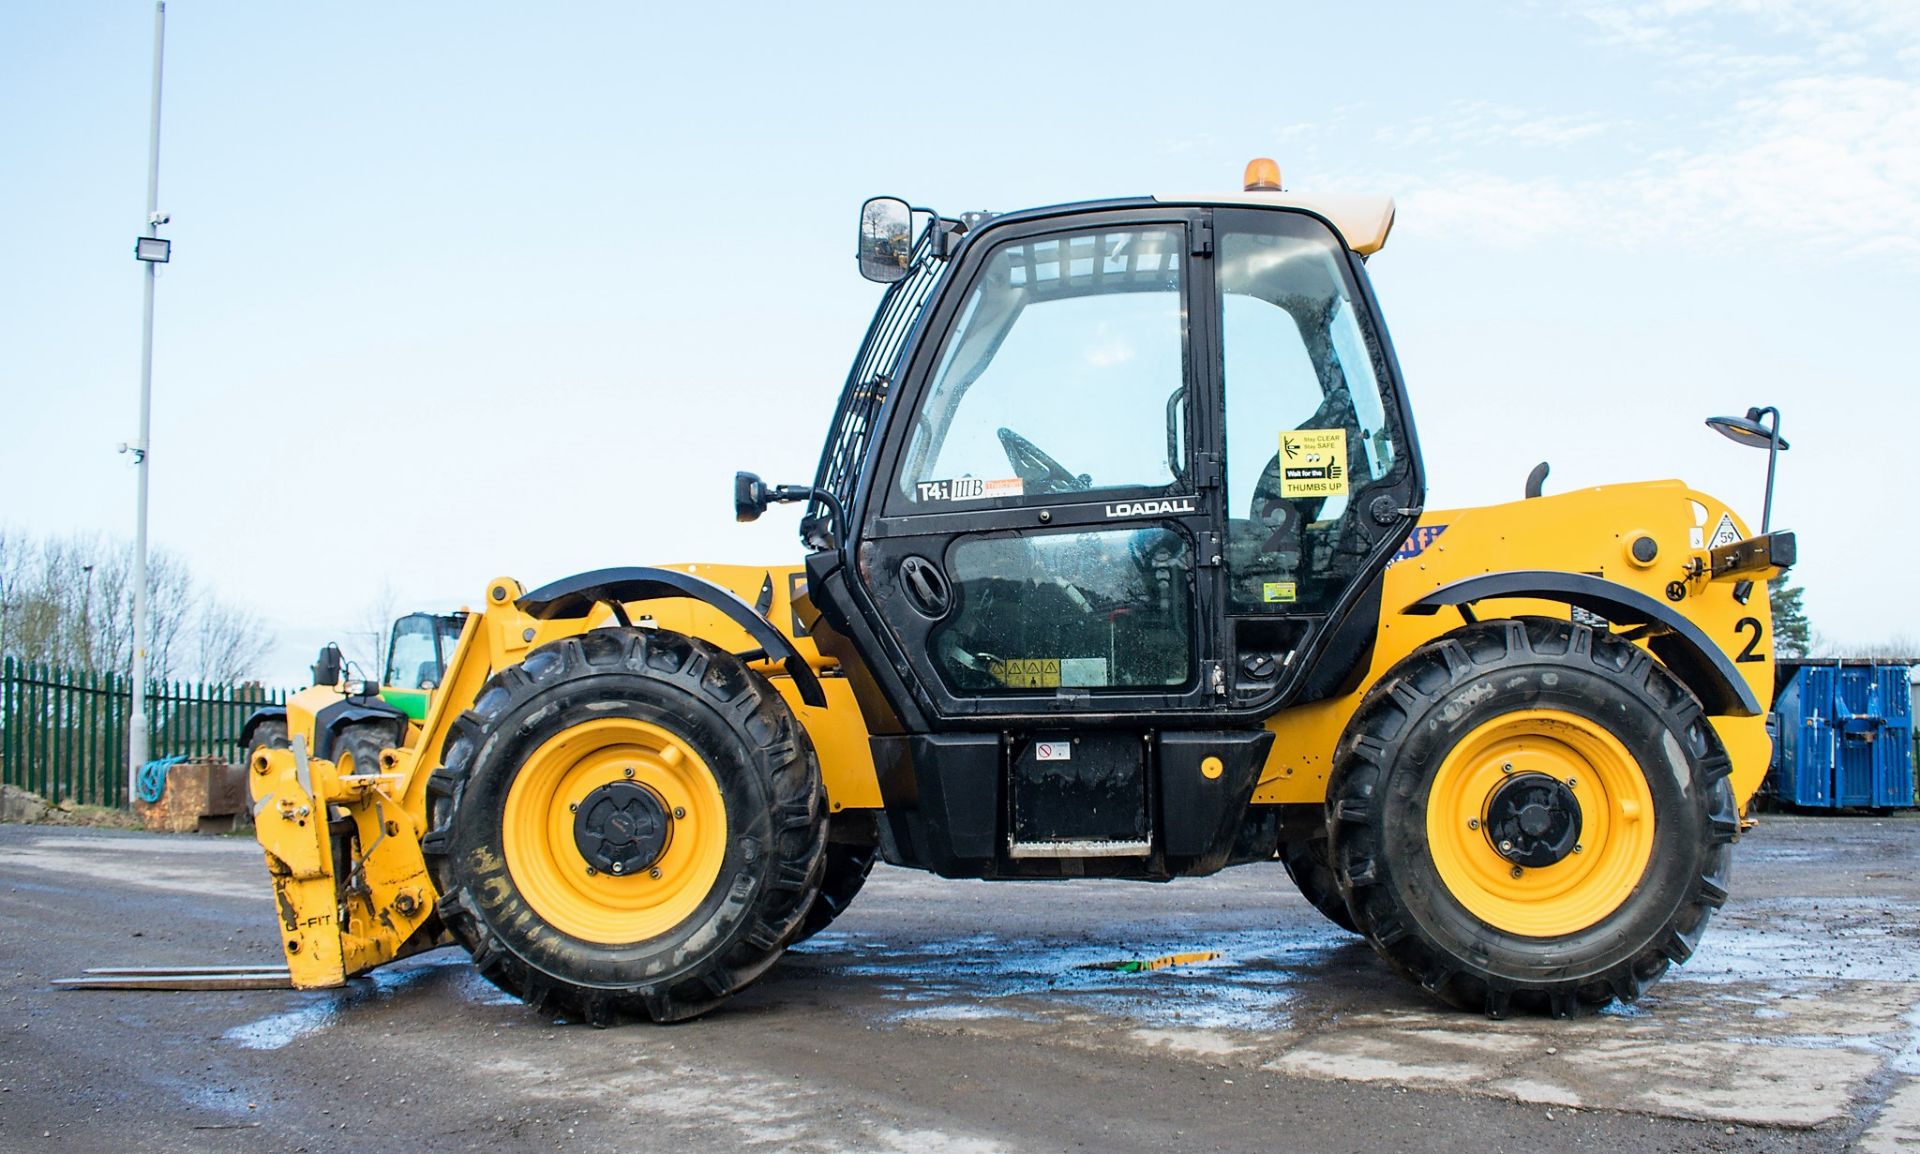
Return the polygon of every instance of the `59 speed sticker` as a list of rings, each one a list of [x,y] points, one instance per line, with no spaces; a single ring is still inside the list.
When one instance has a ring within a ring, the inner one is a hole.
[[[1020,478],[993,479],[968,477],[947,480],[916,483],[916,500],[921,503],[976,500],[1022,495],[1025,489]]]

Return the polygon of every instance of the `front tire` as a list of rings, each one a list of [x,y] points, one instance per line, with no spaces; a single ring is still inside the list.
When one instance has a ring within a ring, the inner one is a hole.
[[[1634,1001],[1647,983],[1690,956],[1713,910],[1725,901],[1737,820],[1726,754],[1696,698],[1643,650],[1608,633],[1561,620],[1526,618],[1467,625],[1415,651],[1373,686],[1339,746],[1329,797],[1330,849],[1343,891],[1362,931],[1393,967],[1452,1005],[1503,1017],[1513,1007],[1565,1016],[1615,1000]]]
[[[422,845],[442,896],[440,915],[484,976],[534,1007],[603,1025],[628,1016],[671,1022],[703,1014],[768,970],[804,916],[819,884],[825,833],[819,772],[808,737],[773,688],[732,655],[705,642],[665,630],[599,629],[550,644],[493,677],[450,731],[443,762],[428,785],[430,830]]]

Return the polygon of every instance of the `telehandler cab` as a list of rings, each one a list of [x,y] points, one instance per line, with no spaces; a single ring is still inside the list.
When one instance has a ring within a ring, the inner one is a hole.
[[[845,909],[877,858],[955,878],[1177,878],[1278,858],[1311,903],[1440,999],[1472,1011],[1573,1013],[1638,994],[1692,951],[1725,889],[1742,808],[1767,771],[1771,664],[1766,580],[1794,560],[1791,533],[1751,534],[1727,504],[1674,480],[1604,486],[1526,500],[1448,511],[1423,508],[1424,472],[1405,386],[1366,274],[1394,219],[1389,199],[1285,193],[1271,161],[1254,162],[1243,192],[1112,200],[953,220],[882,197],[862,207],[859,266],[888,287],[841,394],[812,485],[735,484],[740,520],[776,502],[804,502],[802,564],[604,568],[528,590],[505,576],[489,582],[423,712],[395,721],[377,755],[339,737],[352,695],[322,686],[289,702],[286,743],[256,743],[249,778],[294,983],[329,987],[399,956],[458,942],[484,976],[531,1004],[581,1020],[684,1019],[712,1009]],[[1715,420],[1728,435],[1780,449],[1777,412]]]

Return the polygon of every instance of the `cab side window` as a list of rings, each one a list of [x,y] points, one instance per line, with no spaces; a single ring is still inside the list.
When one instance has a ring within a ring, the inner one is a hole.
[[[1372,490],[1395,476],[1397,432],[1381,393],[1373,348],[1359,319],[1336,239],[1310,218],[1267,214],[1274,218],[1240,230],[1221,230],[1217,268],[1225,391],[1229,605],[1232,613],[1323,612],[1340,596],[1376,542],[1357,522]]]

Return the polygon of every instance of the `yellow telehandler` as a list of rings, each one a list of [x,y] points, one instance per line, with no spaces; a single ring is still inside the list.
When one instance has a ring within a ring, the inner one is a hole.
[[[1639,992],[1692,951],[1725,890],[1742,808],[1766,774],[1772,666],[1766,580],[1794,561],[1792,533],[1749,530],[1728,504],[1671,479],[1542,495],[1538,469],[1523,499],[1493,507],[1429,510],[1409,397],[1366,273],[1394,221],[1390,199],[1293,195],[1262,159],[1238,192],[1112,200],[954,219],[886,197],[862,206],[858,265],[887,288],[841,394],[812,484],[775,486],[743,472],[734,486],[741,521],[787,501],[804,505],[799,563],[607,568],[528,589],[506,576],[488,582],[421,710],[381,711],[367,694],[320,686],[289,701],[283,740],[253,742],[249,778],[291,977],[298,987],[330,987],[395,958],[453,942],[504,990],[577,1021],[682,1020],[720,1005],[847,906],[877,858],[949,877],[1166,880],[1279,859],[1310,902],[1440,999],[1472,1011],[1574,1014]],[[1709,421],[1733,439],[1780,451],[1777,410]]]

